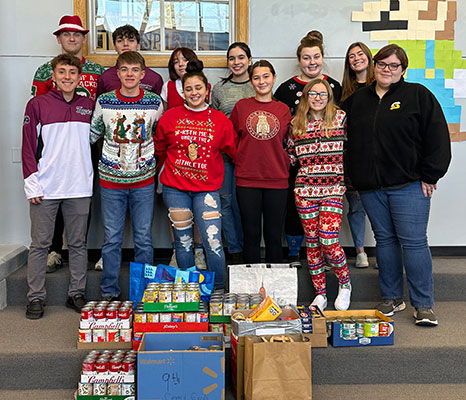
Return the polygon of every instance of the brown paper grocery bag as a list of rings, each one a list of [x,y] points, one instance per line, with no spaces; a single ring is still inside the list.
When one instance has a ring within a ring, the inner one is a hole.
[[[261,337],[255,336],[247,336],[245,344],[245,359],[244,368],[245,396],[246,400],[308,400],[312,399],[311,354],[311,344],[308,335],[299,334],[285,335],[293,340],[283,341],[284,337],[280,337],[278,342],[270,336]]]

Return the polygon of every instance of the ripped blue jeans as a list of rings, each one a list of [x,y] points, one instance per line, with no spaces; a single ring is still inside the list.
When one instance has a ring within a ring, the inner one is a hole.
[[[193,218],[196,223],[205,250],[207,266],[208,270],[215,272],[215,289],[223,289],[225,276],[225,258],[222,241],[221,232],[221,207],[219,191],[205,192],[182,191],[175,188],[163,185],[163,196],[164,202],[169,211],[168,215],[172,225],[175,241],[176,258],[179,268],[184,269],[194,265],[193,240]]]

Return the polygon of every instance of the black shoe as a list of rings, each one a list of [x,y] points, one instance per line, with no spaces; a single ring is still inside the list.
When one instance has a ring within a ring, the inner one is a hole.
[[[114,296],[110,295],[106,296],[102,296],[101,299],[102,301],[106,301],[110,302],[115,301],[121,301],[121,295]]]
[[[39,299],[32,299],[34,300],[28,302],[26,310],[26,318],[31,319],[39,319],[43,317],[45,304],[43,300]]]
[[[231,264],[234,265],[243,264],[243,254],[242,252],[238,252],[236,253],[232,253],[231,256]]]
[[[403,311],[406,307],[406,305],[401,297],[397,299],[387,299],[383,302],[377,305],[376,309],[386,316],[391,317],[389,316],[393,316],[395,312]]]
[[[416,325],[425,326],[436,326],[438,325],[438,321],[436,316],[431,308],[416,308],[415,312],[414,313],[415,323]]]
[[[81,294],[76,294],[76,295],[68,297],[67,301],[66,302],[66,307],[74,309],[76,312],[80,313],[82,308],[83,308],[86,303],[86,301],[83,295]]]
[[[288,258],[288,262],[292,267],[296,267],[298,269],[302,267],[299,254],[294,256],[289,255]]]

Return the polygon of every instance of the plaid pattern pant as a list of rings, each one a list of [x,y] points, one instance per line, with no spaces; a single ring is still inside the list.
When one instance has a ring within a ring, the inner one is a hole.
[[[326,294],[326,288],[325,267],[324,254],[328,263],[332,268],[335,273],[340,285],[349,284],[350,280],[345,253],[339,243],[339,233],[341,226],[343,211],[343,201],[341,197],[330,198],[321,200],[310,200],[296,195],[295,200],[299,216],[304,229],[306,241],[307,253],[307,260],[313,284],[317,294]]]

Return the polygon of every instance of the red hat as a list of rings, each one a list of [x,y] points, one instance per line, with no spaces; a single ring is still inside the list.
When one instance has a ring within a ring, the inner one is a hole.
[[[59,26],[57,30],[52,33],[57,36],[62,32],[65,31],[69,31],[80,32],[85,35],[90,31],[84,28],[81,21],[80,17],[75,15],[72,16],[66,15],[60,19]]]

